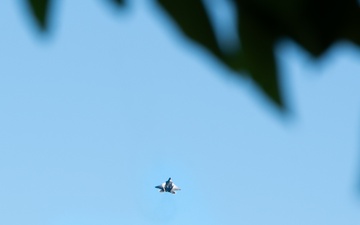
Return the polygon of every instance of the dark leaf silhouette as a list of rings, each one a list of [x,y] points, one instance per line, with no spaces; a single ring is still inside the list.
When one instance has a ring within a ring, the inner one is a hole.
[[[331,45],[340,40],[347,40],[360,45],[360,34],[359,30],[360,18],[360,8],[357,0],[315,0],[229,0],[236,7],[238,29],[241,47],[234,45],[234,49],[230,52],[224,52],[221,48],[221,43],[217,40],[211,18],[202,0],[154,0],[161,7],[175,23],[187,38],[205,49],[230,69],[242,76],[244,70],[249,75],[271,101],[284,111],[287,109],[282,96],[274,49],[277,43],[285,37],[295,41],[315,57],[321,56]],[[47,31],[47,17],[50,0],[28,0],[31,11],[39,26],[43,31]],[[117,6],[125,6],[125,0],[109,0]]]
[[[123,7],[125,5],[125,1],[123,0],[108,0],[111,2],[116,6],[121,7]]]
[[[280,91],[276,66],[273,49],[275,42],[276,35],[268,31],[269,24],[258,20],[254,15],[246,11],[241,11],[239,18],[239,30],[244,58],[244,64],[251,77],[266,94],[268,96],[277,104],[280,109],[284,109],[284,103]]]
[[[277,104],[280,109],[284,109],[284,105],[278,83],[276,68],[273,52],[273,39],[265,39],[270,35],[262,30],[261,24],[256,24],[256,18],[251,18],[252,14],[240,19],[241,41],[243,49],[235,49],[230,53],[223,52],[219,46],[211,23],[202,1],[186,0],[157,0],[173,19],[187,37],[206,48],[214,55],[230,68],[238,72],[244,70],[248,71],[251,77],[273,102]],[[241,12],[239,16],[244,16]]]
[[[47,30],[48,26],[48,19],[49,5],[51,0],[28,0],[28,4],[31,12],[38,25],[43,31]]]
[[[213,54],[220,59],[224,58],[220,48],[215,37],[215,33],[211,25],[209,17],[207,13],[204,5],[202,1],[186,0],[156,0],[164,9],[168,14],[176,23],[180,28],[184,34],[192,40],[206,48]]]

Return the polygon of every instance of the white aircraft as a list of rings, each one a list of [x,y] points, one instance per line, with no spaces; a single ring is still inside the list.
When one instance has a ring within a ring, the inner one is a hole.
[[[162,185],[155,186],[155,188],[159,188],[160,190],[160,192],[169,192],[173,194],[176,194],[176,191],[181,190],[180,188],[175,185],[172,181],[171,176],[167,181],[161,184]]]

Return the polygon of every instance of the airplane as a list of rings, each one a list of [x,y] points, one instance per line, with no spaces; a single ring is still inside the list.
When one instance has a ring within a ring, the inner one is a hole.
[[[161,190],[158,192],[168,192],[174,194],[176,194],[176,191],[182,190],[180,188],[175,185],[172,181],[171,176],[167,181],[161,184],[162,185],[155,186],[155,188],[159,188]]]

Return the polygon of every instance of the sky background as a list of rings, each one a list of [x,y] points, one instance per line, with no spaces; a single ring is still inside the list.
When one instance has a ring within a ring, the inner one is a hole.
[[[0,138],[0,225],[54,225],[181,224],[306,225],[360,225],[360,51],[349,44],[343,43],[336,45],[321,59],[314,60],[294,43],[287,41],[279,45],[277,53],[287,101],[291,111],[288,116],[281,115],[249,80],[237,78],[204,51],[185,40],[162,12],[148,1],[133,1],[127,9],[118,11],[100,1],[58,1],[53,12],[50,35],[40,35],[21,1],[4,1],[0,9]],[[170,177],[182,190],[175,195],[160,193],[154,187]]]

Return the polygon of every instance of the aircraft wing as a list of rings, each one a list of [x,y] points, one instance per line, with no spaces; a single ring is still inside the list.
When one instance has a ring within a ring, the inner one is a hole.
[[[155,186],[155,188],[158,188],[164,190],[165,188],[165,183],[160,184],[162,185]]]
[[[172,188],[172,191],[176,191],[181,190],[179,187],[174,184]]]

